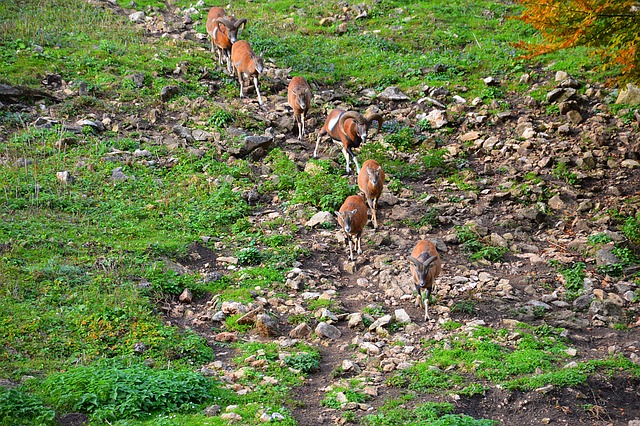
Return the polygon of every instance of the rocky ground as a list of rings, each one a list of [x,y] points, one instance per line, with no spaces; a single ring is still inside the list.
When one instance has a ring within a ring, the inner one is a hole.
[[[318,226],[324,221],[336,221],[327,213],[309,220],[302,207],[280,205],[272,200],[259,199],[264,208],[249,218],[254,223],[280,218],[300,224],[299,242],[311,255],[287,274],[287,298],[259,290],[252,306],[211,299],[193,300],[187,295],[162,307],[169,322],[194,329],[206,337],[219,352],[216,361],[204,369],[233,385],[238,372],[228,348],[217,343],[241,338],[280,342],[283,347],[301,339],[318,347],[322,356],[321,366],[296,393],[301,404],[292,408],[301,425],[341,423],[342,412],[319,405],[327,390],[348,377],[363,377],[371,401],[342,407],[362,415],[400,391],[384,383],[395,372],[424,359],[423,340],[441,340],[451,333],[440,326],[451,319],[463,323],[463,330],[479,325],[512,328],[516,321],[566,328],[577,361],[620,354],[640,364],[638,285],[632,280],[633,266],[617,279],[597,273],[596,266],[617,263],[610,244],[594,250],[587,240],[590,235],[607,234],[613,242],[623,240],[617,218],[636,214],[640,205],[640,171],[639,116],[624,120],[607,107],[618,95],[610,89],[576,80],[569,75],[538,70],[535,79],[523,74],[521,82],[531,87],[523,94],[512,94],[492,102],[465,98],[465,88],[435,89],[426,87],[408,95],[422,99],[416,102],[392,87],[372,98],[370,91],[347,94],[342,88],[314,86],[315,105],[342,106],[346,96],[361,99],[360,110],[374,109],[387,120],[410,125],[425,117],[435,128],[452,127],[453,133],[441,133],[438,145],[448,149],[448,157],[464,167],[465,182],[472,182],[478,190],[465,190],[430,173],[417,180],[403,180],[400,192],[384,192],[380,205],[378,230],[367,227],[363,241],[364,253],[350,263],[341,233]],[[593,377],[586,385],[568,389],[548,388],[532,392],[512,392],[493,386],[482,396],[461,399],[448,394],[428,397],[455,403],[458,412],[511,424],[640,425],[640,382]],[[303,170],[326,112],[315,107],[306,126],[313,133],[303,142],[296,141],[284,91],[289,73],[272,63],[262,83],[267,103],[259,107],[252,92],[238,107],[268,123],[270,129],[233,153],[256,159],[256,169],[263,174],[258,162],[267,146],[281,146]],[[126,123],[153,143],[189,147],[195,155],[204,155],[211,146],[227,151],[223,138],[182,125],[200,100],[196,100],[180,114],[162,107],[147,111],[147,116],[77,117],[108,125]],[[444,263],[427,322],[422,319],[422,311],[413,305],[413,288],[406,256],[422,237],[436,242]],[[133,15],[107,1],[98,4],[128,15],[147,29],[150,37],[166,36],[198,40],[207,50],[208,40],[194,31],[190,15],[174,10],[152,16]],[[217,252],[194,242],[189,256],[176,262],[179,267],[206,275],[224,274],[235,260],[222,248]],[[484,243],[509,248],[501,262],[470,261],[458,239],[454,226],[471,223]],[[557,265],[567,267],[578,261],[588,264],[584,295],[569,301]],[[247,313],[246,321],[257,325],[247,336],[217,331],[226,314]],[[319,297],[336,301],[332,309],[309,312],[308,301]],[[291,315],[309,314],[318,320],[294,326],[287,321]],[[429,212],[436,220],[417,229],[406,224],[420,221]],[[451,309],[461,300],[474,307],[471,313]],[[380,307],[389,314],[367,318],[370,307]],[[573,175],[566,180],[556,172],[562,162]],[[544,88],[546,101],[537,101],[530,94]],[[321,155],[338,159],[340,152],[332,147]],[[392,332],[386,325],[391,321],[408,323]],[[397,153],[409,163],[417,160],[413,153]],[[541,178],[532,184],[525,176],[533,171]],[[215,92],[217,81],[202,79]],[[628,324],[630,331],[612,328],[616,324]],[[57,96],[70,96],[59,86]],[[507,84],[489,79],[486,84]]]

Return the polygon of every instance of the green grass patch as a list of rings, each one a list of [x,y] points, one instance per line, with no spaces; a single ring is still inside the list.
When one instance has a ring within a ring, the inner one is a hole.
[[[497,384],[515,390],[530,390],[550,384],[561,387],[578,385],[585,382],[589,376],[596,373],[614,376],[622,372],[633,377],[640,377],[640,368],[624,357],[619,357],[579,362],[573,367],[565,367],[568,363],[567,346],[560,334],[562,330],[545,326],[531,327],[523,324],[515,334],[505,329],[495,330],[488,327],[475,327],[464,332],[459,333],[444,341],[426,343],[427,361],[418,363],[390,378],[387,384],[425,393],[438,393],[447,392],[465,395],[475,395],[482,394],[489,383]]]
[[[496,424],[496,421],[485,419],[475,419],[470,416],[462,414],[454,414],[454,408],[452,404],[446,402],[442,403],[430,402],[418,405],[410,410],[405,407],[405,402],[400,400],[389,400],[379,409],[377,414],[370,414],[365,416],[363,420],[363,424],[369,426],[402,426],[437,425],[442,426],[446,425],[453,426],[490,426]]]
[[[486,245],[480,241],[480,237],[477,233],[472,225],[462,225],[455,227],[457,237],[460,243],[462,243],[464,251],[469,252],[469,258],[474,261],[484,259],[490,262],[498,262],[502,260],[504,254],[508,252],[508,248],[499,246]]]

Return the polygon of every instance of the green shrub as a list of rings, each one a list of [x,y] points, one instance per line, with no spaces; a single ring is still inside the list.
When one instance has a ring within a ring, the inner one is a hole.
[[[191,371],[156,370],[141,364],[125,365],[120,361],[108,360],[93,365],[74,368],[67,371],[50,375],[42,384],[42,388],[53,405],[61,411],[77,411],[89,414],[94,419],[100,421],[111,421],[121,419],[141,417],[153,413],[191,411],[199,404],[221,393],[210,380],[199,374]]]
[[[565,269],[561,270],[561,274],[565,279],[565,286],[567,290],[567,298],[571,300],[574,299],[582,292],[584,283],[584,278],[586,278],[586,274],[585,270],[586,266],[583,262],[576,262],[573,266]]]
[[[333,211],[338,210],[347,197],[356,193],[356,186],[350,185],[348,179],[332,172],[327,162],[310,160],[320,166],[310,172],[300,172],[295,181],[295,194],[292,201],[309,204],[319,208],[325,211]]]
[[[216,109],[210,116],[207,121],[207,125],[216,129],[220,129],[226,127],[227,124],[233,122],[234,118],[232,114],[223,109]]]
[[[379,410],[378,414],[371,414],[364,417],[363,422],[364,426],[417,426],[421,425],[458,426],[490,426],[496,424],[494,420],[480,419],[475,419],[467,415],[453,414],[454,408],[452,404],[446,402],[442,403],[430,402],[418,405],[413,409],[407,409],[403,401],[397,400],[389,400]]]
[[[626,219],[624,224],[622,230],[624,234],[632,243],[636,244],[640,244],[640,212],[634,217],[630,216]]]
[[[290,367],[301,371],[304,373],[310,373],[319,370],[320,366],[319,359],[320,361],[320,357],[319,353],[313,353],[301,352],[295,355],[286,357],[285,360],[285,364]]]
[[[258,265],[262,260],[264,256],[260,250],[256,247],[249,247],[236,252],[237,259],[241,265]]]
[[[21,388],[13,389],[0,388],[0,425],[14,425],[37,424],[43,425],[48,424],[54,424],[55,411],[49,407],[38,397],[24,392]]]
[[[422,157],[422,161],[423,165],[426,169],[430,169],[438,167],[444,167],[446,164],[445,157],[448,152],[444,147],[439,149],[432,149],[426,152]]]
[[[570,171],[567,163],[559,162],[552,170],[552,175],[557,178],[563,180],[568,183],[572,185],[576,184],[578,181],[578,175],[575,173]]]
[[[399,151],[405,152],[410,151],[414,144],[415,134],[414,130],[408,127],[404,127],[395,133],[392,133],[386,136],[385,141],[395,147]]]

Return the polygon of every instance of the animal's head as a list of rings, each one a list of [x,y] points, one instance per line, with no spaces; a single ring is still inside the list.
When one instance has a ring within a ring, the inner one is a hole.
[[[343,113],[339,120],[339,123],[344,133],[346,120],[351,119],[356,127],[355,129],[357,134],[360,138],[363,144],[373,133],[370,133],[371,121],[378,121],[378,132],[380,131],[382,123],[382,117],[378,114],[374,113],[364,116],[354,111],[350,111]]]
[[[255,69],[258,74],[262,74],[264,71],[264,60],[262,56],[254,55],[253,57],[254,65]]]
[[[366,170],[367,175],[370,183],[374,186],[377,186],[379,181],[380,181],[381,176],[381,169],[379,168],[373,168],[367,165]]]
[[[427,281],[427,276],[429,272],[435,265],[435,261],[437,258],[437,256],[432,256],[428,258],[423,262],[412,256],[407,257],[411,263],[414,272],[414,277],[416,280],[416,288],[420,289],[424,288],[429,284]]]
[[[243,19],[232,21],[228,31],[229,36],[231,43],[235,43],[237,39],[237,35],[240,28],[246,26],[247,19],[245,18],[241,18]]]
[[[342,212],[336,211],[335,214],[337,215],[339,223],[347,234],[351,233],[354,215],[357,213],[357,208],[352,210],[346,210]]]

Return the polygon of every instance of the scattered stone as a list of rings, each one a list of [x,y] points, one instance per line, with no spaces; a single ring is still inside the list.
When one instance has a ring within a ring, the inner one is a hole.
[[[256,327],[259,334],[264,337],[274,337],[279,335],[278,322],[268,314],[259,314],[256,319]]]
[[[621,90],[617,98],[615,103],[617,104],[640,105],[640,87],[637,86],[631,83],[628,83],[625,89]]]
[[[216,416],[221,413],[221,408],[219,405],[215,405],[215,404],[206,408],[205,408],[204,412],[203,412],[205,416],[211,417]]]
[[[483,79],[483,82],[488,86],[499,86],[500,84],[499,80],[498,80],[493,77],[487,77]]]
[[[377,96],[377,99],[384,101],[393,101],[398,102],[411,100],[411,98],[402,92],[397,86],[392,86],[387,88]]]
[[[189,288],[185,288],[181,294],[180,293],[179,300],[180,302],[185,304],[189,304],[191,303],[193,299],[193,295]]]
[[[301,323],[291,330],[289,334],[289,337],[293,339],[303,339],[310,335],[313,331],[310,326],[306,323]]]
[[[394,312],[395,321],[398,323],[402,324],[406,324],[411,322],[411,319],[404,309],[396,309]]]
[[[72,184],[75,180],[74,176],[69,173],[71,172],[67,171],[56,172],[56,178],[62,183],[66,185]]]
[[[121,181],[129,179],[129,175],[128,177],[122,170],[122,167],[118,167],[114,169],[113,168],[111,179],[113,181]]]
[[[139,72],[140,73],[136,73],[128,75],[123,78],[125,78],[132,81],[137,88],[140,88],[144,87],[144,74]]]
[[[333,224],[337,223],[335,218],[333,214],[325,211],[321,211],[313,215],[304,225],[313,228],[325,223]]]
[[[238,422],[242,420],[242,418],[239,414],[232,412],[227,412],[229,413],[224,413],[220,415],[220,419],[229,421],[230,422]]]
[[[340,338],[342,334],[338,328],[325,322],[321,322],[316,326],[315,333],[320,337],[325,337],[330,339],[335,340]]]
[[[135,23],[143,23],[145,18],[145,13],[142,11],[138,11],[132,13],[128,16],[129,20]]]
[[[163,102],[167,102],[169,100],[173,97],[180,93],[180,89],[178,86],[174,85],[170,85],[163,87],[161,90],[160,97]]]
[[[379,327],[383,327],[391,322],[392,318],[391,315],[384,315],[372,323],[369,327],[369,331],[371,331],[375,330]]]
[[[444,127],[449,122],[446,118],[446,110],[433,110],[424,118],[429,122],[433,128],[438,129]]]
[[[235,342],[239,339],[237,333],[231,332],[223,332],[216,334],[214,337],[215,340],[221,342]]]
[[[640,162],[636,161],[638,160],[630,159],[626,159],[621,162],[621,166],[624,168],[631,169],[635,169],[640,168]]]

